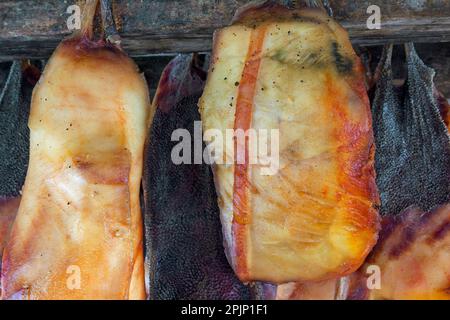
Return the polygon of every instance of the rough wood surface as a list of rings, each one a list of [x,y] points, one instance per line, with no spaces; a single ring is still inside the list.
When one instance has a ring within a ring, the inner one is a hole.
[[[123,40],[123,46],[133,56],[146,56],[152,54],[199,51],[204,52],[211,50],[211,40],[213,31],[228,24],[237,8],[250,2],[249,0],[112,0],[114,17]],[[390,41],[395,42],[413,41],[418,42],[439,42],[450,41],[450,0],[330,0],[330,6],[337,20],[347,28],[354,43],[362,45],[382,44]],[[10,60],[16,58],[47,58],[62,38],[70,33],[66,25],[66,21],[70,15],[66,11],[68,6],[75,3],[82,4],[84,0],[73,1],[51,0],[46,1],[34,0],[23,0],[19,1],[4,0],[0,2],[0,60]],[[378,5],[381,10],[381,19],[382,25],[380,30],[369,30],[365,24],[369,15],[366,11],[370,5]]]

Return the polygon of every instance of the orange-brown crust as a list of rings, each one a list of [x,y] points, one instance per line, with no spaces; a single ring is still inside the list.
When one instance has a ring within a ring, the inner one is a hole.
[[[61,42],[57,49],[59,54],[63,55],[69,59],[75,64],[77,63],[93,65],[109,65],[118,71],[129,72],[132,70],[139,72],[137,65],[119,48],[102,40],[94,41],[84,36],[79,36],[81,37],[70,38]]]
[[[83,35],[63,41],[54,53],[33,93],[29,124],[31,132],[31,145],[30,162],[21,205],[3,260],[2,275],[3,299],[145,299],[143,260],[143,234],[139,198],[144,139],[149,122],[150,106],[147,86],[137,67],[120,49],[102,42],[94,42]],[[73,265],[81,271],[81,288],[73,290],[66,285]]]
[[[291,10],[271,4],[248,8],[238,15],[233,25],[215,33],[213,56],[205,91],[199,104],[205,128],[236,129],[236,121],[240,121],[240,103],[233,98],[239,95],[248,64],[246,55],[253,34],[268,27],[259,70],[253,74],[258,87],[252,102],[251,126],[255,129],[278,129],[280,134],[280,168],[274,176],[263,177],[257,173],[262,166],[252,164],[251,169],[234,163],[233,167],[218,164],[214,170],[225,240],[229,259],[240,279],[244,281],[263,281],[277,283],[326,280],[351,273],[359,267],[376,241],[378,228],[378,214],[376,208],[379,200],[374,178],[374,145],[368,98],[365,90],[362,66],[352,48],[347,35],[332,19],[316,9]],[[237,233],[235,221],[240,218],[247,224]],[[231,150],[225,149],[224,159],[229,159]],[[242,172],[251,173],[244,180]],[[249,202],[248,207],[240,208],[244,202]]]
[[[238,139],[235,138],[234,146],[236,159],[238,158],[238,154],[244,152],[245,156],[244,163],[240,164],[236,161],[234,168],[233,209],[234,207],[233,222],[233,231],[235,239],[235,255],[237,256],[235,269],[237,274],[241,281],[249,281],[246,250],[247,244],[247,236],[249,222],[251,218],[251,211],[249,207],[248,195],[250,183],[248,176],[249,158],[248,152],[249,148],[248,134],[245,137],[245,146],[238,146]],[[253,108],[253,101],[256,88],[256,82],[258,75],[261,62],[262,49],[264,42],[266,31],[264,27],[252,31],[252,33],[244,69],[239,87],[236,109],[234,130],[242,130],[245,132],[251,128]]]
[[[328,90],[325,97],[329,102],[324,104],[331,107],[330,111],[341,127],[336,129],[336,140],[346,142],[337,149],[338,159],[338,180],[342,190],[341,200],[346,208],[348,217],[354,227],[369,234],[366,248],[358,259],[350,262],[334,275],[336,276],[350,274],[358,269],[377,241],[378,237],[369,235],[377,235],[380,229],[380,220],[375,207],[381,204],[376,184],[374,163],[375,149],[371,117],[367,118],[367,123],[354,124],[344,112],[345,108],[340,105],[341,101],[335,98],[343,96],[333,86],[333,82],[328,76],[326,86]],[[349,80],[350,85],[360,98],[368,114],[370,114],[370,103],[366,93],[363,80],[357,78],[363,73],[356,73],[356,77]]]
[[[4,247],[5,247],[9,237],[11,227],[15,219],[20,203],[21,196],[17,197],[11,198],[0,198],[0,260],[2,255]],[[1,260],[0,262],[0,268],[1,266]]]
[[[450,205],[447,204],[426,213],[416,207],[409,208],[398,215],[385,217],[382,222],[382,229],[378,243],[360,270],[348,277],[349,288],[347,299],[356,300],[375,299],[388,300],[419,299],[437,299],[450,300],[450,294],[450,255],[448,248],[450,241]],[[367,285],[368,279],[372,274],[367,272],[369,266],[375,266],[379,268],[380,276],[380,287],[371,290]]]
[[[440,110],[441,116],[445,124],[449,131],[450,131],[450,105],[446,98],[436,89],[435,92],[435,96]]]

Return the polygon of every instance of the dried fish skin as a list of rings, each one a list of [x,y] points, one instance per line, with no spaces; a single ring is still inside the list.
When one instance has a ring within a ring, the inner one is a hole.
[[[408,77],[405,86],[400,88],[395,87],[393,83],[391,67],[392,45],[385,48],[381,62],[381,76],[377,84],[372,108],[376,149],[375,164],[377,175],[377,185],[380,191],[381,203],[380,212],[384,215],[397,214],[412,205],[416,205],[425,210],[429,210],[436,206],[444,204],[450,201],[450,139],[434,95],[433,70],[425,66],[416,53],[412,45],[406,45]]]
[[[14,61],[6,66],[0,72],[4,73],[4,84],[0,92],[0,193],[0,197],[16,197],[20,194],[25,178],[27,170],[29,158],[29,131],[28,126],[29,108],[31,97],[32,86],[23,80],[21,61]]]
[[[233,153],[237,146],[225,146],[223,162],[213,167],[228,258],[239,278],[244,282],[257,281],[279,283],[325,280],[353,272],[360,266],[376,241],[378,229],[378,195],[375,183],[373,137],[370,106],[365,87],[363,68],[351,45],[346,32],[323,11],[314,9],[292,10],[273,4],[263,4],[239,13],[232,25],[215,32],[212,61],[205,90],[199,103],[204,129],[219,129],[224,137],[227,130],[279,130],[280,152],[280,169],[275,175],[265,176],[260,174],[261,165],[235,164]]]
[[[179,55],[170,62],[163,72],[153,103],[155,114],[153,123],[146,144],[145,153],[143,187],[144,191],[144,217],[146,234],[147,272],[150,299],[162,300],[175,299],[250,299],[250,290],[238,280],[227,262],[223,249],[219,212],[212,174],[209,164],[187,164],[175,165],[171,159],[171,152],[177,142],[171,141],[171,136],[175,129],[186,129],[194,138],[194,122],[200,120],[197,103],[203,89],[206,73],[197,66],[191,55]]]

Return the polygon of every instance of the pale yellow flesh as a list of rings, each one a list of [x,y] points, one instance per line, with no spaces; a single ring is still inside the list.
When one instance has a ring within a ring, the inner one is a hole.
[[[149,96],[146,83],[133,62],[117,49],[100,48],[81,50],[77,47],[77,40],[61,44],[52,57],[34,91],[29,122],[30,132],[30,161],[21,203],[8,245],[4,251],[2,276],[3,299],[145,299],[142,222],[139,199],[144,142],[149,120],[150,108]]]
[[[248,234],[245,251],[249,277],[245,281],[257,280],[278,283],[327,279],[351,272],[357,269],[376,241],[378,218],[373,206],[378,200],[374,179],[371,118],[367,97],[363,98],[353,87],[363,88],[363,71],[345,32],[335,23],[317,12],[305,11],[299,15],[316,17],[317,21],[290,20],[261,23],[257,27],[265,24],[267,29],[256,87],[252,118],[252,129],[279,129],[280,145],[280,168],[277,174],[270,176],[261,175],[259,164],[249,166],[251,222],[247,225]],[[225,130],[234,128],[236,105],[241,77],[245,64],[252,28],[241,23],[216,31],[212,62],[205,91],[199,103],[204,129],[219,129],[225,138]],[[216,164],[214,171],[224,237],[230,261],[236,272],[235,237],[232,230],[234,165]],[[344,76],[336,70],[331,50],[332,42],[338,43],[340,54],[353,62],[353,72]],[[364,164],[364,168],[351,177],[347,171],[354,157]],[[224,159],[232,159],[233,143],[225,145]],[[345,126],[357,128],[359,136],[346,135]],[[342,185],[351,180],[350,188]],[[219,147],[212,142],[212,149]]]

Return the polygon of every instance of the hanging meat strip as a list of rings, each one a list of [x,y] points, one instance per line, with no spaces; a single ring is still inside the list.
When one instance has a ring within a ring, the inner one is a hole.
[[[92,22],[98,1],[88,0],[83,15],[83,23],[81,32],[61,43],[54,53],[33,93],[29,120],[30,134],[30,160],[21,203],[9,240],[4,252],[1,274],[2,299],[136,299],[145,298],[143,249],[143,234],[139,198],[144,141],[149,121],[150,107],[147,85],[134,63],[115,45],[101,41],[93,41]]]
[[[373,137],[369,102],[365,89],[363,68],[351,45],[346,32],[324,12],[317,9],[291,10],[270,2],[262,5],[248,7],[239,14],[232,25],[215,32],[212,61],[204,93],[199,103],[204,129],[218,129],[225,138],[227,129],[242,130],[268,130],[270,137],[274,129],[279,135],[278,147],[276,138],[258,142],[268,147],[268,156],[274,155],[279,147],[279,166],[267,174],[267,156],[251,163],[250,150],[252,140],[235,138],[234,143],[219,145],[216,140],[207,142],[215,155],[214,174],[228,259],[241,281],[261,281],[280,283],[328,279],[351,273],[360,266],[376,241],[378,229],[378,195],[375,183]]]

